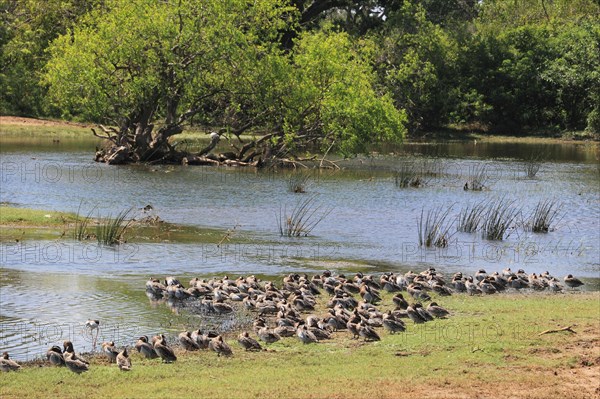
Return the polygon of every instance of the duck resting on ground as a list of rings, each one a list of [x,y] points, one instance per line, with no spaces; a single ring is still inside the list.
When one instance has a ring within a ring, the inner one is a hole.
[[[162,358],[163,363],[170,363],[176,361],[177,357],[174,352],[172,348],[167,344],[164,334],[160,334],[157,338],[154,343],[154,349],[158,355]]]
[[[238,337],[238,343],[247,351],[261,351],[262,349],[261,345],[254,339],[250,337],[248,332],[242,332]]]
[[[132,365],[126,347],[125,348],[124,346],[122,351],[117,354],[116,361],[117,365],[121,371],[130,371]]]
[[[21,366],[16,362],[13,360],[9,358],[9,356],[8,352],[3,352],[2,356],[0,359],[0,370],[4,372],[16,371],[20,370]]]
[[[585,284],[580,280],[574,277],[573,275],[569,274],[568,275],[564,277],[564,281],[567,286],[573,289],[583,285]]]
[[[59,346],[55,345],[54,344],[46,353],[46,357],[49,362],[53,365],[58,366],[64,366],[65,362],[62,351]]]

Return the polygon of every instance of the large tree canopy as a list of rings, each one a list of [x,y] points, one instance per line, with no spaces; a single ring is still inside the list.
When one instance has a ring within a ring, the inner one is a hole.
[[[486,131],[559,133],[568,129],[600,133],[600,55],[600,3],[596,0],[320,0],[203,0],[0,0],[0,113],[94,121],[109,127],[96,129],[96,134],[110,139],[114,146],[97,159],[112,162],[151,161],[176,162],[186,157],[191,162],[222,159],[209,155],[220,136],[233,138],[233,158],[240,162],[257,162],[272,157],[292,157],[308,148],[352,154],[367,149],[366,143],[401,139],[406,126],[411,134],[459,123]],[[190,157],[173,147],[169,138],[181,132],[190,121],[219,130],[211,145]],[[248,132],[264,134],[253,141],[239,140]]]
[[[373,138],[398,139],[403,136],[403,114],[395,108],[387,96],[374,90],[375,78],[368,60],[365,44],[353,44],[348,35],[325,32],[303,35],[291,53],[280,50],[280,35],[297,21],[295,9],[278,0],[263,0],[252,3],[241,0],[185,0],[156,2],[152,0],[116,0],[108,3],[109,11],[93,11],[75,29],[53,42],[46,75],[51,97],[58,106],[91,120],[108,123],[117,128],[105,128],[97,134],[110,140],[114,145],[99,159],[112,163],[136,161],[179,161],[188,154],[178,153],[168,142],[169,137],[182,132],[185,122],[194,115],[201,114],[217,125],[232,129],[236,136],[250,128],[269,128],[268,140],[258,139],[269,151],[247,151],[257,143],[245,144],[234,157],[242,162],[261,161],[266,157],[293,153],[295,147],[310,143],[329,148],[335,147],[348,154],[363,150]],[[214,143],[196,156],[203,156],[214,147]]]

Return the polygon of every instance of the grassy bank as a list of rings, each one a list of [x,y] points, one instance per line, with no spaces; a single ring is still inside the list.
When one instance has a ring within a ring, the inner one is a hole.
[[[193,397],[199,395],[212,398],[391,398],[409,397],[430,398],[512,397],[517,398],[545,398],[549,397],[594,398],[600,393],[600,328],[598,317],[600,310],[600,295],[596,293],[571,293],[556,295],[512,294],[477,297],[455,295],[438,301],[452,311],[452,318],[419,325],[408,322],[407,332],[394,335],[382,332],[382,341],[373,343],[351,340],[347,332],[335,332],[333,340],[304,346],[295,338],[287,338],[270,346],[267,351],[252,353],[243,352],[231,336],[225,338],[235,350],[232,358],[219,358],[212,352],[179,353],[179,360],[173,364],[161,364],[159,360],[142,360],[137,353],[132,354],[133,370],[124,374],[101,357],[93,358],[89,373],[76,375],[63,368],[41,367],[37,364],[25,365],[20,372],[3,375],[0,395],[3,399],[59,397],[122,398]],[[543,331],[572,325],[575,333],[561,332],[539,335]],[[384,298],[384,303],[391,303],[389,295]]]
[[[0,242],[9,242],[31,240],[73,239],[77,228],[77,222],[81,223],[88,215],[87,211],[82,211],[80,215],[73,213],[13,207],[6,205],[0,205]],[[126,228],[124,238],[129,242],[167,242],[190,243],[219,243],[226,236],[231,234],[228,229],[206,228],[179,225],[162,221],[158,216],[146,214],[139,212],[132,212],[128,217],[136,219]],[[100,216],[97,212],[93,212],[85,230],[91,235],[83,241],[95,240],[96,226],[100,224],[106,224],[107,219]],[[244,237],[237,235],[237,242],[246,242]]]
[[[48,136],[57,137],[71,137],[87,135],[91,135],[90,127],[93,125],[56,120],[48,120],[20,117],[2,116],[0,119],[0,136],[31,136],[44,137]]]
[[[63,225],[66,223],[73,223],[76,219],[76,215],[72,213],[31,209],[25,208],[20,208],[2,205],[0,208],[0,225],[4,227],[9,227],[14,226],[25,227],[29,226],[38,228],[45,227],[49,228]]]
[[[482,142],[547,143],[560,143],[587,140],[600,141],[600,136],[580,131],[561,132],[531,132],[501,135],[485,133],[477,129],[471,129],[467,126],[453,126],[448,128],[443,128],[433,131],[422,132],[412,137],[407,137],[406,141],[468,141],[476,140]],[[91,128],[94,124],[79,123],[56,120],[48,120],[20,117],[0,117],[0,139],[11,137],[43,137],[62,138],[88,138],[93,139]],[[184,140],[209,142],[209,132],[217,130],[198,126],[187,126],[182,134],[175,136],[173,140],[180,141]],[[252,139],[253,135],[241,135],[242,140]],[[258,136],[265,134],[261,132]]]

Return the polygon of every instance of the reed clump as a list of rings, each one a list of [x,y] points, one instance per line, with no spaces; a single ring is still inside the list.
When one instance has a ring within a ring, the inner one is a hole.
[[[287,183],[288,191],[294,193],[305,193],[308,185],[311,178],[311,172],[307,170],[296,170],[288,175]]]
[[[453,222],[448,222],[448,218],[452,208],[451,206],[444,210],[443,207],[438,207],[429,211],[425,214],[424,209],[422,209],[418,224],[419,245],[422,247],[433,247],[444,248],[448,246],[452,234],[450,232]]]
[[[394,179],[396,187],[401,188],[413,187],[416,188],[423,186],[425,183],[423,178],[416,163],[407,161],[402,163],[399,168],[395,170],[394,175]]]
[[[95,206],[89,211],[87,215],[83,216],[80,215],[82,203],[80,203],[77,212],[75,222],[75,226],[73,234],[73,238],[79,241],[82,241],[90,238],[90,234],[88,232],[88,226],[92,220],[92,216],[91,216],[95,209]]]
[[[126,231],[130,226],[133,221],[133,219],[126,220],[132,211],[132,207],[128,209],[121,211],[113,218],[110,214],[106,218],[100,219],[99,217],[99,222],[96,227],[96,236],[99,244],[102,244],[110,246],[124,242],[123,241],[123,237]]]
[[[542,164],[546,158],[546,154],[542,152],[532,152],[527,158],[522,161],[522,167],[525,173],[527,178],[531,179],[535,178],[540,169]]]
[[[472,233],[478,231],[484,221],[483,216],[484,216],[488,206],[487,201],[482,201],[478,203],[473,205],[469,205],[465,208],[461,210],[458,217],[457,230],[461,232]]]
[[[517,200],[508,200],[504,198],[500,198],[489,202],[483,216],[481,228],[482,232],[482,238],[490,240],[502,240],[510,235],[509,230],[514,227],[514,222],[519,214],[519,210],[513,206]]]
[[[540,200],[532,212],[528,219],[524,224],[525,229],[537,233],[546,233],[551,231],[551,225],[555,222],[559,215],[561,206],[556,200],[550,200]]]
[[[487,183],[489,179],[489,175],[485,164],[479,164],[469,167],[469,172],[467,177],[467,181],[464,186],[464,190],[481,191],[487,188]]]
[[[317,202],[315,195],[300,201],[289,213],[286,207],[281,208],[277,219],[278,229],[281,236],[292,237],[308,236],[319,223],[328,216],[332,209],[325,207]]]

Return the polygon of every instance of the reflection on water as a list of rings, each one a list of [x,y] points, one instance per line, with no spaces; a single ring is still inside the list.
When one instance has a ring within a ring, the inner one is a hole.
[[[130,344],[138,336],[196,327],[207,320],[179,308],[147,299],[143,286],[148,277],[174,275],[182,278],[256,274],[276,277],[289,272],[313,273],[328,269],[344,273],[421,270],[432,267],[448,275],[456,271],[471,273],[482,267],[490,272],[508,267],[539,273],[547,270],[560,278],[570,272],[585,279],[587,288],[598,289],[600,266],[600,180],[596,160],[597,147],[586,145],[554,145],[540,149],[550,156],[533,180],[525,178],[523,167],[516,159],[527,157],[535,147],[502,143],[417,144],[405,146],[405,153],[442,156],[416,165],[427,174],[428,186],[418,189],[396,189],[393,173],[402,163],[416,158],[382,156],[358,159],[339,163],[347,169],[341,172],[325,171],[312,173],[306,190],[333,212],[315,228],[313,236],[300,239],[279,238],[276,219],[282,206],[292,207],[304,196],[287,192],[288,173],[230,168],[168,166],[132,166],[112,167],[92,162],[90,149],[60,142],[56,147],[30,147],[2,145],[0,202],[33,208],[76,212],[82,200],[86,211],[96,206],[100,214],[153,205],[151,213],[166,221],[211,229],[210,234],[191,229],[188,239],[165,243],[129,243],[115,248],[99,247],[91,242],[27,240],[18,242],[7,240],[0,243],[0,347],[18,359],[38,357],[51,345],[71,338],[79,351],[93,350],[91,337],[83,324],[89,318],[103,321],[98,339]],[[420,212],[440,206],[449,207],[453,224],[463,206],[499,197],[514,201],[520,212],[518,221],[524,223],[540,200],[553,199],[561,204],[560,217],[551,233],[539,235],[516,228],[503,242],[484,241],[479,234],[456,233],[446,249],[424,250],[418,246],[417,223]],[[486,168],[489,190],[465,193],[463,186],[470,171],[484,164]],[[219,246],[222,235],[239,225]]]
[[[522,142],[483,142],[474,140],[465,142],[451,142],[430,144],[416,143],[408,143],[403,146],[403,153],[433,157],[478,158],[484,159],[489,158],[506,158],[518,160],[527,159],[538,157],[554,162],[598,163],[598,147],[596,143],[543,143],[545,144]]]

